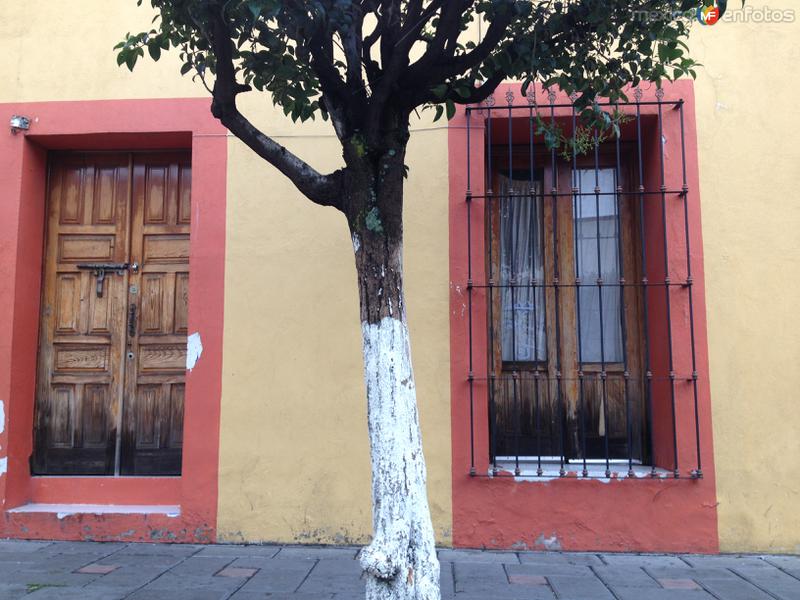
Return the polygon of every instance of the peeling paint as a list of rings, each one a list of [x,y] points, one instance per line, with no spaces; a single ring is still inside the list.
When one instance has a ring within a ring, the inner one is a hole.
[[[540,536],[536,539],[535,544],[537,547],[541,547],[546,550],[553,551],[560,551],[562,547],[560,542],[555,534],[550,537],[546,538],[544,534],[540,534]]]
[[[188,336],[187,341],[186,369],[191,372],[202,354],[203,350],[203,346],[199,332],[195,332]]]
[[[4,433],[5,427],[5,420],[4,405],[4,401],[0,399],[0,434]]]
[[[2,457],[4,458],[0,458],[0,476],[4,475],[7,471],[7,461],[8,461],[7,457]]]

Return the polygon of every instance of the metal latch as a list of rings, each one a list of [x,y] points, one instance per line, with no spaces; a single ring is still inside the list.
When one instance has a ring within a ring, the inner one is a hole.
[[[118,275],[123,275],[127,269],[132,266],[127,263],[81,263],[76,265],[79,270],[90,270],[96,277],[96,291],[97,297],[102,297],[105,277],[107,273],[114,273]]]

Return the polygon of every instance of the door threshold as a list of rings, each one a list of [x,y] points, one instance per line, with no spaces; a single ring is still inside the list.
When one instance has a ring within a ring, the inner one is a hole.
[[[34,513],[55,514],[59,520],[68,516],[89,514],[96,515],[118,514],[141,515],[162,515],[175,518],[181,515],[180,505],[124,505],[102,504],[60,504],[31,503],[10,509],[6,512],[13,513]]]

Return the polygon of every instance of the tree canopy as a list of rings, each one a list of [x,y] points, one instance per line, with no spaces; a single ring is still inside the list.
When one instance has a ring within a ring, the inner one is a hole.
[[[340,172],[322,175],[261,132],[236,107],[236,95],[253,89],[270,94],[274,103],[296,122],[319,117],[331,120],[342,145],[349,144],[355,155],[386,151],[385,132],[406,122],[414,110],[434,106],[437,117],[454,115],[455,105],[482,102],[505,80],[520,80],[523,93],[534,80],[576,95],[579,106],[588,114],[597,96],[620,101],[626,86],[694,74],[695,63],[689,56],[685,40],[700,2],[696,0],[149,0],[156,13],[152,30],[128,35],[118,46],[118,63],[132,69],[145,52],[156,61],[170,47],[179,50],[183,74],[192,74],[206,85],[213,98],[212,112],[238,137],[289,177],[306,196],[321,204],[336,205]],[[480,39],[465,35],[470,27],[481,27]]]

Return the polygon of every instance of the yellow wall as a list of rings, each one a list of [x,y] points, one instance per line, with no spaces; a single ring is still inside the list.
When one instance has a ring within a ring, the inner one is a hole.
[[[800,120],[797,105],[800,82],[797,65],[800,58],[800,6],[792,0],[770,0],[770,9],[794,9],[797,18],[794,24],[721,23],[711,27],[695,27],[691,46],[697,59],[704,64],[696,85],[712,398],[720,541],[722,551],[762,550],[800,552],[800,520],[796,517],[800,499],[800,411],[797,404],[800,387],[800,334],[797,301],[800,296],[800,203],[796,198],[800,183],[800,147],[796,141]],[[764,2],[748,1],[748,6],[761,7]]]
[[[335,211],[309,205],[279,175],[232,139],[229,154],[225,335],[220,462],[219,533],[222,540],[364,542],[369,532],[369,467],[353,260],[345,222]],[[800,526],[795,509],[800,503],[800,414],[795,397],[800,386],[800,336],[794,299],[800,296],[800,206],[793,194],[800,186],[800,152],[796,138],[800,24],[723,24],[696,29],[691,42],[696,57],[707,66],[699,70],[697,94],[713,412],[721,542],[723,550],[800,551]],[[111,49],[123,33],[149,27],[149,11],[127,1],[89,0],[33,0],[0,3],[0,102],[21,101],[203,96],[206,92],[178,73],[174,54],[155,65],[146,60],[133,75],[116,67]],[[447,224],[447,134],[425,120],[416,124],[409,155],[411,170],[406,218],[408,306],[427,457],[432,508],[439,541],[448,543],[451,528],[450,469]],[[337,146],[325,123],[297,126],[276,115],[267,99],[252,95],[243,105],[259,124],[322,170],[337,166]],[[772,0],[769,7],[799,10],[791,0]]]
[[[240,143],[232,141],[229,152],[228,229],[222,422],[221,426],[219,538],[228,541],[258,540],[337,543],[364,542],[371,531],[368,445],[355,269],[346,221],[336,210],[319,208],[302,199],[289,183]],[[439,541],[448,542],[451,528],[447,196],[447,130],[435,128],[414,133],[409,154],[410,178],[407,185],[405,261],[409,318],[429,480],[430,503]],[[321,170],[336,169],[340,151],[326,124],[301,128],[273,119],[264,119],[264,128]],[[264,111],[262,98],[254,96],[243,103],[247,111]]]
[[[371,531],[368,443],[360,345],[360,327],[354,265],[346,222],[336,210],[319,208],[301,198],[286,180],[232,137],[229,147],[224,359],[220,452],[219,531],[220,540],[323,542],[364,542]],[[112,48],[127,31],[148,30],[152,13],[131,0],[82,0],[39,0],[22,3],[0,2],[0,102],[204,96],[204,88],[179,75],[177,56],[170,52],[157,65],[145,59],[132,74],[116,65]],[[448,543],[451,529],[447,197],[447,131],[426,123],[419,124],[407,159],[412,172],[407,186],[406,237],[407,301],[428,470],[431,507],[439,542]],[[337,168],[340,152],[327,122],[297,126],[273,109],[267,97],[254,94],[242,102],[245,111],[260,126],[321,170]]]

